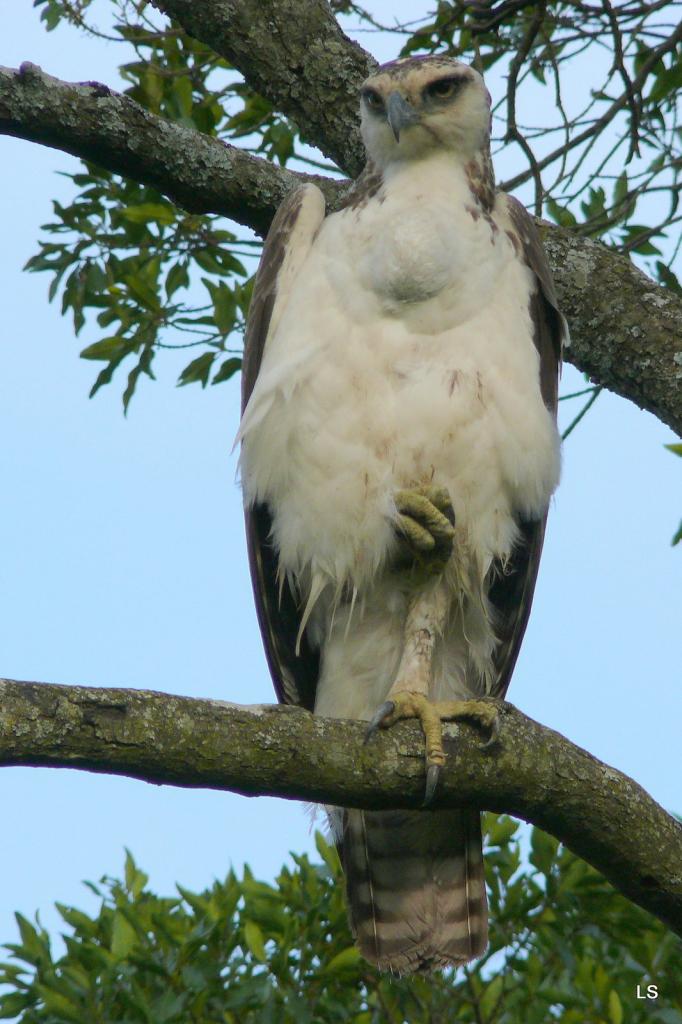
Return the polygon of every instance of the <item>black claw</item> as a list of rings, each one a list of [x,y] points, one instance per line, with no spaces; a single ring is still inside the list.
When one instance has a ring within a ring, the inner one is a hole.
[[[377,731],[383,721],[391,715],[395,709],[395,703],[389,700],[382,703],[369,722],[365,734],[364,741],[365,745]]]
[[[431,805],[436,791],[441,771],[441,766],[437,764],[433,764],[428,767],[424,800],[422,806],[426,808]]]

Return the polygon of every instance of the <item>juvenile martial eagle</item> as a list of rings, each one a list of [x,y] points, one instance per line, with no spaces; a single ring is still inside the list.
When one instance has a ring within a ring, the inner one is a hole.
[[[470,715],[490,724],[490,706],[479,697],[504,697],[529,615],[549,502],[559,478],[559,439],[556,426],[557,378],[564,327],[547,264],[532,221],[516,200],[495,191],[489,149],[490,98],[479,73],[459,61],[439,56],[394,61],[379,68],[361,89],[362,132],[369,162],[341,209],[326,216],[323,194],[310,184],[287,197],[273,221],[256,279],[246,338],[241,463],[251,567],[260,624],[278,697],[323,715],[389,725],[400,717],[419,716],[426,736],[427,798],[432,795],[443,758],[439,718]],[[331,812],[346,876],[352,926],[363,955],[383,969],[404,972],[466,962],[482,953],[488,940],[479,812],[467,810]]]

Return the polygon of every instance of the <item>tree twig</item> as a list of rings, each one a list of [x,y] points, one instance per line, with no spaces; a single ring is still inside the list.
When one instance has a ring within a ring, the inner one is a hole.
[[[599,386],[592,388],[592,393],[590,397],[585,403],[581,409],[561,435],[562,441],[565,441],[582,420],[602,392],[603,388]]]
[[[537,172],[540,172],[560,158],[569,150],[574,149],[602,131],[628,103],[628,93],[624,92],[609,107],[582,132],[573,135],[568,145],[563,145],[541,158],[537,163]],[[637,75],[631,82],[631,91],[636,92],[642,89],[649,74],[664,55],[674,50],[682,38],[682,21],[662,44],[651,52],[643,63]],[[535,168],[520,173],[505,182],[502,187],[509,190],[516,189],[533,175]]]

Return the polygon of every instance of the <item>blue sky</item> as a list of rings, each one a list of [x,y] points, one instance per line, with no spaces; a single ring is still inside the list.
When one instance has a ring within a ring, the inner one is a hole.
[[[1,468],[4,498],[0,507],[1,674],[9,678],[90,685],[138,687],[250,703],[271,701],[272,693],[251,601],[232,446],[238,415],[238,381],[206,390],[173,387],[180,365],[164,359],[156,385],[145,381],[124,420],[117,385],[88,400],[94,365],[78,360],[78,350],[98,337],[96,328],[73,337],[72,327],[47,300],[47,276],[22,274],[21,265],[35,252],[39,226],[50,218],[52,198],[70,198],[70,184],[54,172],[74,170],[78,163],[64,154],[0,136],[1,269],[4,295],[0,353]],[[668,545],[682,509],[679,462],[662,448],[675,437],[651,416],[612,395],[604,395],[565,446],[563,480],[554,503],[533,614],[509,696],[523,710],[632,776],[669,809],[682,811],[678,780],[680,550]],[[175,881],[199,889],[247,860],[258,875],[272,876],[291,851],[313,850],[309,819],[297,803],[178,789],[64,770],[2,769],[0,795],[5,826],[0,852],[0,942],[15,939],[14,909],[30,916],[39,908],[44,924],[60,929],[52,902],[94,906],[81,881],[120,872],[126,845],[151,877],[152,887],[168,893]],[[28,2],[14,9],[11,28],[0,41],[0,63],[13,66],[28,58],[60,78],[117,83],[117,49],[67,31],[46,35]],[[359,38],[384,58],[392,55],[382,40]],[[582,386],[582,377],[566,367],[564,390]]]

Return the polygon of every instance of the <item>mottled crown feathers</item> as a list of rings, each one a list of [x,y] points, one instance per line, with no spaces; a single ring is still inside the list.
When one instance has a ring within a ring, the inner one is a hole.
[[[479,73],[467,64],[446,56],[400,58],[380,66],[361,86],[362,133],[369,159],[382,169],[394,161],[420,159],[438,149],[450,150],[464,161],[489,148],[490,96]]]

